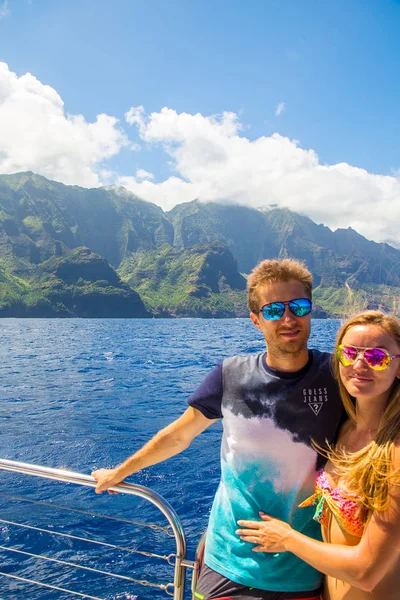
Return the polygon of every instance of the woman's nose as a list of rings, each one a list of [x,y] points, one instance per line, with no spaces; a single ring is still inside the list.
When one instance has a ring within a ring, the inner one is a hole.
[[[368,365],[365,360],[363,355],[361,353],[357,358],[353,366],[353,368],[360,369],[364,369],[368,368]]]

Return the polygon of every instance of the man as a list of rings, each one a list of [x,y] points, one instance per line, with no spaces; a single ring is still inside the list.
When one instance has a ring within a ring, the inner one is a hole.
[[[224,425],[221,455],[221,481],[214,500],[208,528],[204,561],[195,596],[200,600],[286,600],[290,598],[319,599],[320,574],[290,553],[272,555],[252,551],[252,546],[240,539],[236,532],[238,519],[261,520],[258,512],[263,511],[288,522],[296,529],[314,537],[319,537],[319,525],[312,520],[313,509],[297,509],[298,505],[312,493],[318,458],[311,439],[320,445],[333,439],[342,414],[342,407],[337,387],[329,369],[329,355],[315,350],[308,352],[307,343],[310,333],[312,276],[302,263],[290,259],[262,261],[248,277],[248,300],[251,321],[263,333],[268,351],[257,355],[231,357],[218,364],[188,399],[189,407],[181,417],[160,432],[140,450],[115,469],[94,471],[93,475],[98,482],[96,491],[100,493],[137,471],[175,455],[188,447],[194,438],[221,417]]]

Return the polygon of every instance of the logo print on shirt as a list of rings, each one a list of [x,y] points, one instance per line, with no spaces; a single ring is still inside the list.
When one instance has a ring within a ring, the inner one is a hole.
[[[318,415],[321,409],[322,405],[322,403],[309,403],[309,406],[313,411],[315,415]]]
[[[308,404],[313,413],[318,416],[324,403],[328,401],[327,388],[303,388],[303,401]]]

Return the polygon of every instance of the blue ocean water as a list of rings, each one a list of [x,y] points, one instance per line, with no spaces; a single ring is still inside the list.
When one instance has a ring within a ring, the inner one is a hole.
[[[264,349],[263,339],[249,319],[217,320],[184,319],[176,320],[93,320],[1,319],[0,324],[0,457],[25,462],[89,473],[96,468],[114,466],[140,447],[154,434],[186,410],[186,398],[215,364],[230,355],[258,352]],[[104,515],[167,525],[163,516],[148,502],[126,495],[96,495],[92,489],[0,471],[0,546],[11,546],[58,559],[157,583],[172,582],[173,570],[165,561],[91,545],[85,542],[18,527],[3,522],[10,521],[164,555],[174,552],[174,541],[163,533],[78,512],[68,512],[55,507],[63,506]],[[131,477],[129,481],[149,487],[165,497],[178,513],[187,537],[189,558],[193,558],[195,549],[206,524],[212,500],[219,478],[219,456],[220,424],[215,424],[196,439],[188,450],[164,463],[149,468]],[[165,592],[90,572],[84,572],[0,549],[0,571],[44,582],[109,600],[149,600],[168,597]],[[19,582],[0,575],[0,600],[28,600],[67,599],[71,595]],[[339,322],[334,320],[313,320],[310,346],[325,350],[332,350]],[[40,500],[53,506],[38,506],[9,496]]]

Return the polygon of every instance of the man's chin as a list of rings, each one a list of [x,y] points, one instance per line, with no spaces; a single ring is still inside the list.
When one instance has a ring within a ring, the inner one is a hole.
[[[293,340],[283,344],[283,343],[278,346],[279,351],[283,354],[292,355],[298,354],[307,349],[307,342],[298,340]]]

